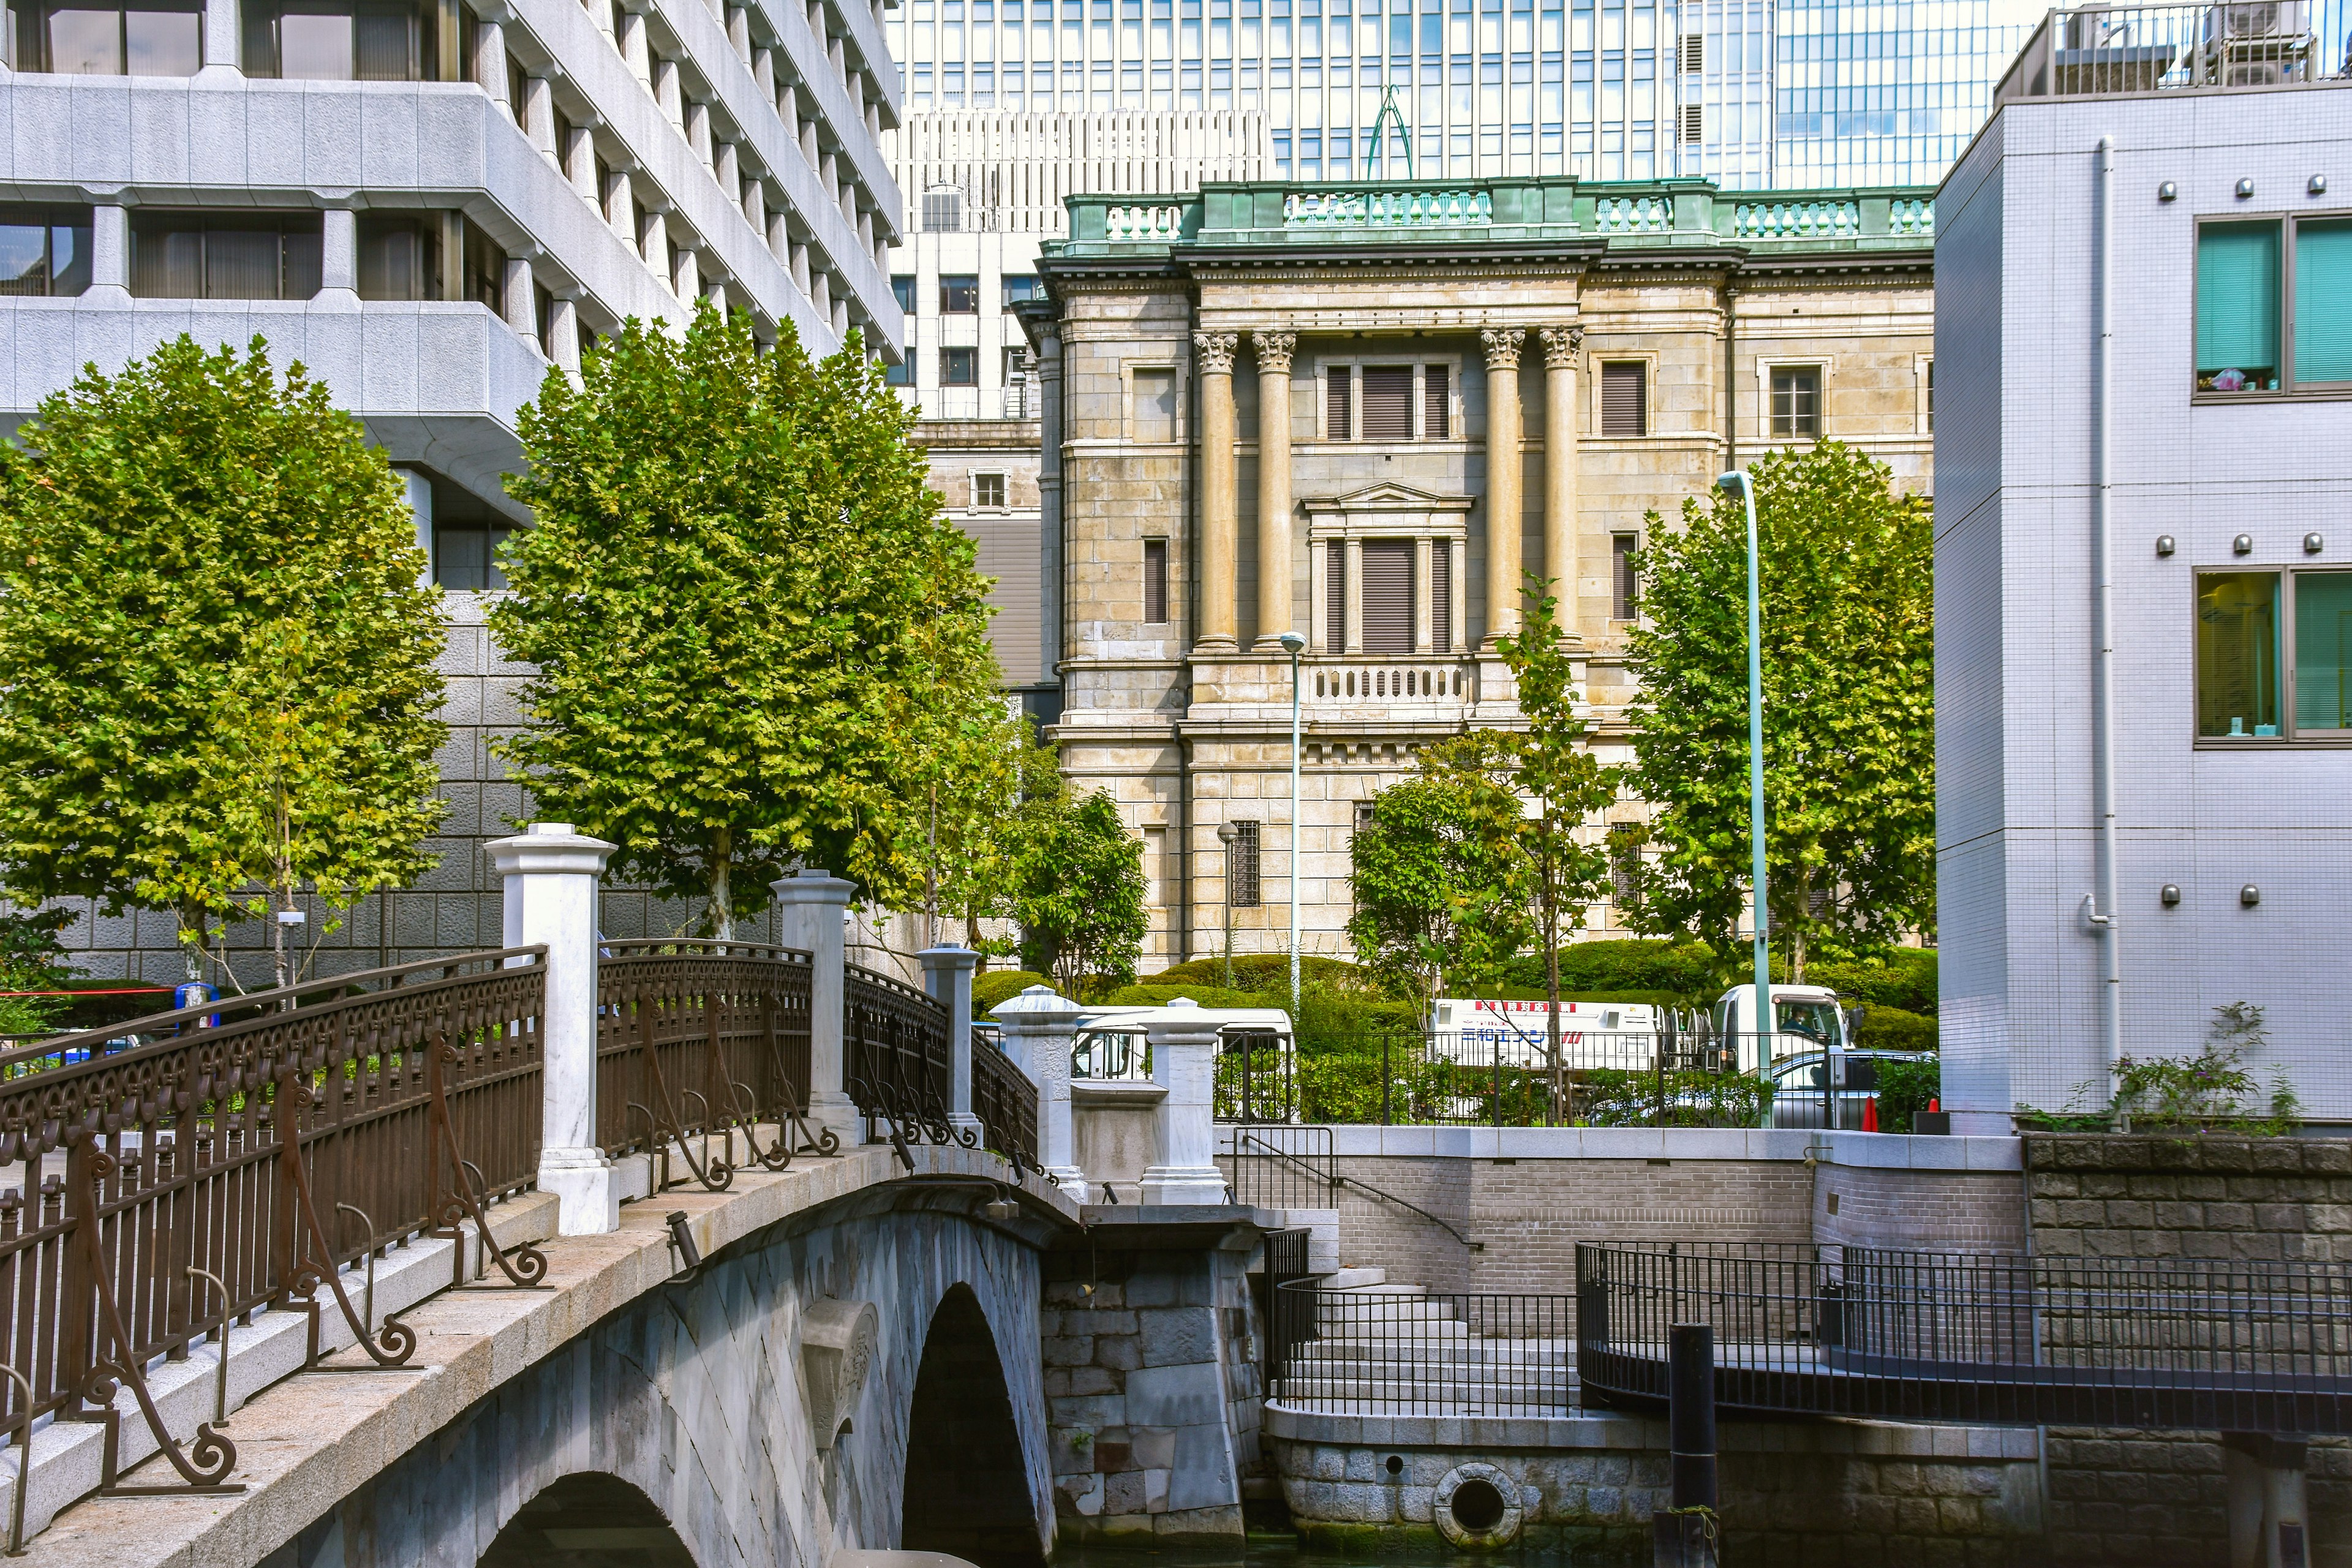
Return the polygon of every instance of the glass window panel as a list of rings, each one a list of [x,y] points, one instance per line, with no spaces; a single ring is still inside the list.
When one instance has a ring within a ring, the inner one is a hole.
[[[281,263],[279,235],[273,229],[215,229],[205,235],[204,297],[215,299],[277,299],[279,295]]]
[[[415,300],[433,297],[438,290],[427,288],[426,237],[418,219],[361,215],[358,226],[358,284],[360,296],[365,300]]]
[[[2352,382],[2352,219],[2303,220],[2295,227],[2295,261],[2294,373],[2296,383]]]
[[[309,300],[318,293],[322,282],[322,233],[317,226],[305,231],[297,228],[282,234],[282,265],[279,290],[276,295],[258,295],[289,300]]]
[[[2279,574],[2273,572],[2199,573],[2198,577],[2198,733],[2203,737],[2248,738],[2276,736],[2279,718]]]
[[[2198,233],[2196,331],[2196,387],[2201,391],[2251,391],[2276,389],[2279,382],[2280,226],[2273,222],[2207,224]]]
[[[48,271],[46,247],[47,229],[39,225],[0,225],[0,296],[43,295],[48,292]]]
[[[278,33],[279,75],[284,79],[346,80],[353,79],[353,18],[350,16],[289,15],[280,17]]]
[[[57,10],[48,16],[48,50],[50,69],[60,74],[122,75],[121,12],[110,10]]]
[[[356,79],[391,81],[416,80],[422,77],[420,53],[420,19],[415,12],[404,6],[362,6],[354,19],[354,60]]]
[[[195,298],[202,292],[203,234],[195,228],[167,228],[160,226],[133,228],[133,293],[145,298]]]
[[[2352,573],[2298,573],[2294,578],[2294,722],[2297,730],[2352,730]]]
[[[91,282],[91,228],[86,224],[59,225],[50,227],[50,293],[58,296],[78,296],[88,289]]]
[[[195,75],[202,66],[202,16],[194,11],[132,10],[125,14],[128,71],[133,76],[187,77]]]

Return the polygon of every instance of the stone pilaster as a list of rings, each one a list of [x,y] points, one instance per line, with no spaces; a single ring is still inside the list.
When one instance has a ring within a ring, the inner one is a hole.
[[[1545,453],[1545,578],[1558,603],[1558,621],[1565,640],[1580,639],[1578,591],[1577,528],[1577,371],[1584,332],[1580,323],[1541,329],[1547,369]]]
[[[1488,645],[1518,630],[1521,593],[1521,410],[1517,374],[1525,331],[1517,328],[1486,329],[1480,333],[1487,364],[1486,499],[1487,549],[1486,641]]]
[[[1290,414],[1291,364],[1297,335],[1286,331],[1262,331],[1252,334],[1259,372],[1258,504],[1258,608],[1255,652],[1280,652],[1280,634],[1293,628],[1291,448]]]
[[[1194,334],[1200,384],[1201,431],[1202,619],[1197,647],[1211,652],[1237,649],[1237,520],[1235,443],[1237,434],[1232,369],[1238,336],[1232,332],[1200,331]]]

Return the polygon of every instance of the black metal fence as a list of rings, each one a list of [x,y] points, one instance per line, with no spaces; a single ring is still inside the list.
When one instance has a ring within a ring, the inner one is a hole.
[[[1573,1301],[1559,1295],[1423,1292],[1416,1289],[1320,1289],[1303,1280],[1276,1288],[1273,1334],[1281,1352],[1269,1384],[1269,1397],[1289,1408],[1343,1414],[1540,1416],[1566,1414],[1576,1400]]]
[[[1676,1322],[1707,1322],[1715,1331],[1718,1403],[1734,1409],[1954,1421],[2337,1433],[2352,1430],[2352,1274],[2332,1264],[1915,1253],[1828,1245],[1580,1243],[1578,1247],[1578,1365],[1591,1403],[1664,1400],[1666,1394],[1668,1330]]]
[[[1276,1210],[1334,1208],[1339,1204],[1341,1183],[1338,1173],[1331,1130],[1327,1126],[1292,1126],[1244,1123],[1226,1127],[1220,1131],[1220,1158],[1226,1167],[1236,1204]]]
[[[1556,1061],[1547,1030],[1372,1028],[1354,1037],[1278,1048],[1273,1042],[1228,1041],[1218,1060],[1215,1113],[1221,1121],[1403,1125],[1754,1126],[1765,1121],[1772,1102],[1771,1087],[1757,1071],[1757,1042],[1752,1036],[1720,1037],[1668,1018],[1654,1030],[1563,1030]],[[1777,1057],[1805,1049],[1808,1042],[1782,1034],[1770,1042]]]
[[[1272,1388],[1274,1379],[1295,1355],[1297,1345],[1286,1331],[1295,1329],[1295,1317],[1284,1320],[1277,1311],[1278,1296],[1286,1288],[1307,1279],[1310,1261],[1310,1233],[1302,1227],[1266,1232],[1264,1237],[1264,1293],[1259,1303],[1265,1331],[1261,1358],[1261,1389]]]

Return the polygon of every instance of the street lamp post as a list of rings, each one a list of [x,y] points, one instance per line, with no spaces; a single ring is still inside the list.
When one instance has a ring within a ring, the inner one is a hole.
[[[1750,779],[1751,884],[1754,905],[1754,991],[1759,1077],[1769,1072],[1774,1019],[1769,991],[1769,945],[1760,641],[1760,602],[1757,518],[1751,477],[1736,469],[1717,477],[1717,488],[1739,493],[1744,505],[1746,525]]]
[[[1226,822],[1219,825],[1215,830],[1222,847],[1222,868],[1223,875],[1223,980],[1226,989],[1233,987],[1232,956],[1233,936],[1233,847],[1239,836],[1239,829],[1234,823]]]
[[[1300,812],[1301,792],[1301,715],[1300,658],[1307,645],[1306,637],[1295,631],[1282,633],[1278,642],[1290,658],[1292,697],[1290,756],[1291,844],[1289,878],[1289,917],[1290,995],[1294,1033],[1300,1003],[1301,977],[1299,891],[1303,849],[1303,826]]]

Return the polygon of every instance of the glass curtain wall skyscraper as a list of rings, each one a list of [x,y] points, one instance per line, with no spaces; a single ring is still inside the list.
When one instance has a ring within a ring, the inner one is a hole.
[[[1395,178],[1411,167],[1422,177],[1570,174],[1590,181],[1696,175],[1748,186],[1933,182],[1983,121],[1992,84],[2042,11],[2020,0],[1947,0],[1859,5],[1841,0],[906,0],[889,15],[909,114],[1083,115],[1235,110],[1264,116],[1270,169],[1280,177],[1318,180]]]

